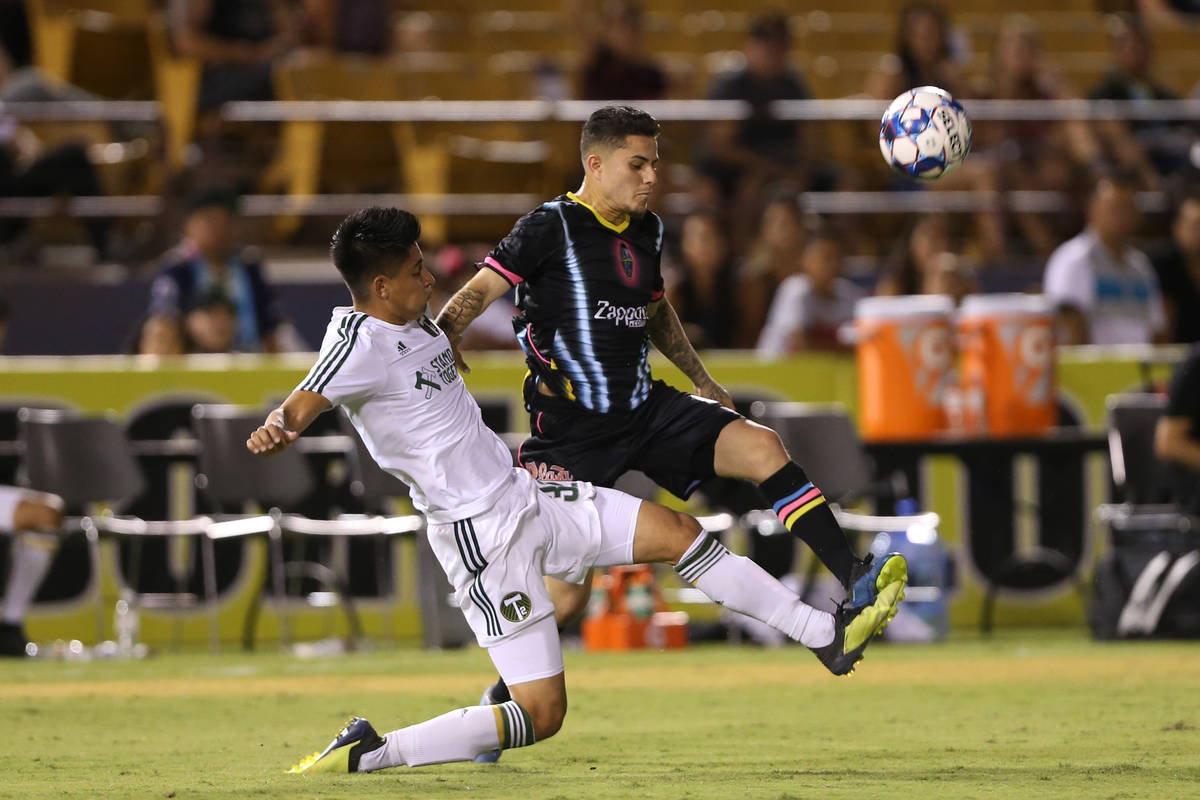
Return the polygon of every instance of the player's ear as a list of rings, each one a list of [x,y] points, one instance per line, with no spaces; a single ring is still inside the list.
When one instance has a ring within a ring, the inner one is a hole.
[[[372,294],[380,299],[384,300],[388,299],[389,293],[385,276],[381,275],[377,275],[372,279],[371,286]]]
[[[588,154],[584,161],[585,169],[588,174],[599,172],[603,164],[603,160],[600,154],[595,152],[593,152]]]

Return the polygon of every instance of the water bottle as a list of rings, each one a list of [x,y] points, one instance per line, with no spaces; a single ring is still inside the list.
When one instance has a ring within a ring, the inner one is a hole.
[[[948,596],[953,583],[953,563],[941,543],[935,528],[926,525],[914,524],[905,529],[878,534],[872,546],[876,559],[889,552],[898,552],[907,559],[909,580],[899,612],[885,632],[888,638],[900,641],[936,641],[944,639],[948,632]],[[904,498],[896,502],[895,513],[901,516],[909,516],[918,513],[916,501],[910,498]]]
[[[637,575],[632,578],[627,587],[625,601],[628,612],[637,620],[648,621],[654,610],[654,601],[647,577],[643,575]]]
[[[138,610],[133,593],[130,589],[124,589],[116,603],[114,615],[114,633],[116,640],[118,655],[126,657],[133,656],[138,642],[139,626]]]

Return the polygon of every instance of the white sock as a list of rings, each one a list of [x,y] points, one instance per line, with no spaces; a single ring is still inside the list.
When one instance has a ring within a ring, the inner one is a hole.
[[[496,705],[461,708],[426,721],[387,733],[383,746],[360,757],[358,772],[366,772],[402,765],[412,767],[458,761],[469,761],[481,753],[499,748],[506,749],[531,745],[536,741],[529,715],[514,700]]]
[[[4,623],[15,625],[22,624],[38,588],[50,566],[57,546],[57,537],[49,534],[26,532],[13,538],[11,553],[12,564],[5,594],[2,618]]]
[[[733,554],[708,533],[702,533],[679,560],[676,570],[687,581],[726,608],[754,618],[811,648],[829,645],[834,640],[834,621],[832,615],[803,603],[798,597],[750,559]]]

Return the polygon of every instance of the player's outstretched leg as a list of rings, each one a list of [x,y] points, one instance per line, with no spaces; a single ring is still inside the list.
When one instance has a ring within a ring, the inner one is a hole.
[[[831,672],[844,675],[857,663],[871,638],[884,627],[903,589],[903,582],[889,582],[871,605],[857,609],[840,609],[835,615],[811,607],[750,559],[733,554],[711,535],[702,531],[697,521],[688,516],[648,502],[641,505],[635,534],[634,561],[662,561],[673,563],[682,578],[728,609],[753,617],[812,649]],[[897,563],[888,574],[893,575],[901,566]]]
[[[330,744],[322,751],[315,752],[291,767],[288,773],[315,773],[319,772],[352,773],[358,771],[361,757],[366,753],[374,751],[383,746],[384,741],[365,718],[352,716]]]

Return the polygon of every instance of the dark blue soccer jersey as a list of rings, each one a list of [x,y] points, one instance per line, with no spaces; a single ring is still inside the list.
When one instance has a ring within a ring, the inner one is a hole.
[[[531,372],[562,396],[596,412],[625,411],[638,407],[650,392],[649,342],[646,334],[647,304],[662,297],[663,285],[660,267],[664,224],[654,212],[629,218],[621,225],[610,223],[569,193],[544,204],[518,220],[512,231],[494,248],[484,263],[516,287],[516,302],[520,312],[514,319],[514,328]]]

